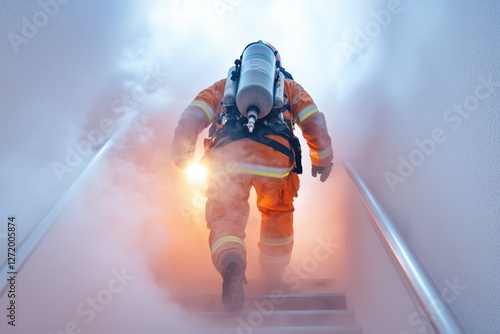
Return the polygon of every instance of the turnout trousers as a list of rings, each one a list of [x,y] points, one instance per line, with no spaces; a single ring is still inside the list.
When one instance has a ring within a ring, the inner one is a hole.
[[[259,248],[259,261],[264,270],[269,269],[283,270],[290,261],[293,245],[293,214],[294,210],[293,201],[297,194],[299,187],[299,179],[297,173],[291,172],[292,164],[289,158],[270,147],[248,139],[242,139],[230,143],[220,148],[212,149],[208,152],[209,177],[206,189],[207,200],[206,205],[206,216],[207,226],[210,230],[209,243],[213,263],[216,269],[221,273],[224,255],[228,252],[233,252],[238,254],[246,267],[245,231],[250,209],[248,200],[251,188],[254,187],[257,195],[257,207],[261,214],[260,239],[258,244]]]

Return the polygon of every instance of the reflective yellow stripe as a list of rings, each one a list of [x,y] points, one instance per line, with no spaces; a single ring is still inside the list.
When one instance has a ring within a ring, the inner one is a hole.
[[[313,158],[318,159],[322,159],[327,157],[333,153],[333,150],[330,146],[329,148],[319,151],[310,150],[310,157]]]
[[[195,100],[189,105],[193,107],[197,107],[203,110],[205,113],[210,123],[212,121],[214,117],[214,112],[212,108],[206,103],[203,101],[199,100]]]
[[[290,261],[291,257],[291,251],[290,253],[285,255],[275,256],[268,255],[261,253],[259,253],[259,260],[266,263],[274,264],[287,263]]]
[[[245,249],[245,245],[242,239],[235,236],[227,236],[219,239],[212,245],[211,250],[211,255],[213,255],[222,244],[232,242],[241,244]]]
[[[283,178],[287,176],[293,168],[293,166],[288,168],[281,168],[262,166],[263,165],[247,164],[243,163],[239,164],[236,163],[231,165],[228,169],[228,173],[234,173],[249,174],[269,177],[276,178]]]
[[[270,246],[281,246],[291,244],[293,241],[293,234],[292,236],[285,238],[277,239],[273,239],[261,237],[260,240],[260,241],[263,245]]]
[[[318,112],[317,106],[313,104],[305,108],[301,111],[298,113],[299,121],[302,122],[304,121],[313,114],[317,112]]]

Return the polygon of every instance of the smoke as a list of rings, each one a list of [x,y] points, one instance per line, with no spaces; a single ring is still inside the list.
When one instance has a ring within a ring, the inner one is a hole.
[[[319,1],[313,5],[294,2],[275,4],[235,1],[218,8],[214,2],[178,1],[148,1],[140,5],[129,3],[101,8],[97,5],[72,2],[58,8],[57,14],[26,44],[18,45],[19,53],[7,57],[17,70],[28,64],[41,79],[32,86],[32,92],[23,90],[8,97],[2,115],[3,124],[1,174],[1,219],[12,213],[18,217],[18,246],[32,228],[88,167],[90,162],[113,135],[118,133],[111,149],[71,200],[18,276],[16,328],[1,322],[2,333],[58,333],[81,329],[82,333],[120,332],[125,333],[172,331],[187,333],[193,321],[177,302],[174,295],[182,293],[220,293],[220,278],[211,264],[208,243],[208,231],[203,214],[203,185],[189,183],[169,159],[169,147],[180,112],[200,90],[222,78],[247,44],[259,39],[267,40],[279,49],[285,66],[313,97],[333,128],[335,113],[328,90],[322,84],[329,78],[330,54],[334,40],[323,42],[317,33],[326,27],[333,33],[338,25],[328,23],[341,17],[342,7],[338,5],[332,18],[324,14],[331,5],[329,1]],[[306,272],[308,278],[337,276],[342,254],[341,197],[335,185],[335,172],[325,185],[311,178],[306,148],[304,158],[305,171],[296,203],[295,224],[295,246],[291,265]],[[251,209],[246,238],[249,255],[249,280],[261,278],[257,260],[257,245],[260,217],[253,192],[250,199]],[[25,7],[9,8],[8,29],[22,33],[22,17],[32,18],[41,10],[34,1]],[[31,76],[11,71],[1,86],[9,92],[31,82]],[[314,259],[316,248],[327,243],[333,252],[324,260]],[[196,159],[201,157],[203,132],[199,140]],[[3,311],[9,301],[5,293],[0,299]],[[244,29],[249,23],[256,27],[250,32]],[[310,24],[317,14],[322,16],[315,24]],[[15,79],[14,89],[6,81]],[[66,72],[69,78],[61,78],[61,71]],[[10,110],[21,110],[20,117]],[[59,62],[50,58],[57,54]]]

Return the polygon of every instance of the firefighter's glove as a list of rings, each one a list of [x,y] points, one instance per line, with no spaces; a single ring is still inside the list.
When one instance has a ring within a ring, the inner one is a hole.
[[[315,177],[319,174],[320,176],[320,180],[321,182],[325,182],[328,178],[332,170],[333,164],[332,162],[330,165],[321,167],[312,165],[312,176]]]

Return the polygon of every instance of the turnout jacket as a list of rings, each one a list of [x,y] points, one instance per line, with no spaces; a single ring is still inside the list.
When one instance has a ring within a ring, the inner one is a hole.
[[[219,116],[224,109],[221,103],[224,93],[226,79],[222,79],[200,92],[186,109],[182,113],[177,126],[175,130],[171,154],[177,166],[184,167],[193,159],[196,143],[201,132],[212,124],[215,124]],[[290,107],[285,116],[298,125],[309,148],[309,154],[312,165],[320,167],[331,165],[334,156],[324,114],[319,111],[313,100],[303,87],[293,80],[285,79],[284,92],[288,100]]]

